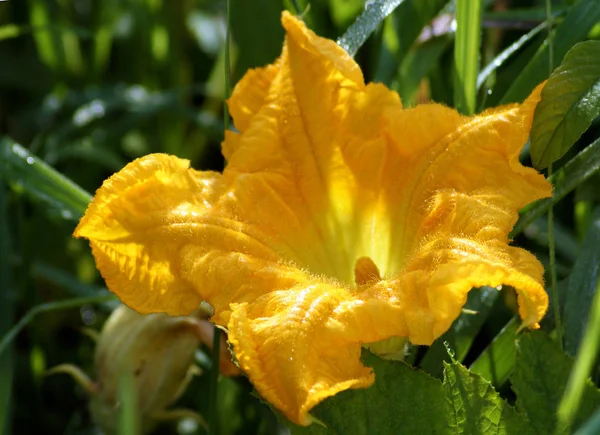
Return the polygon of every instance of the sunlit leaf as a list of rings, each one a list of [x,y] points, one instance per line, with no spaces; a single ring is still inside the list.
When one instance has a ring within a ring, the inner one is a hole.
[[[579,138],[600,112],[600,41],[587,41],[575,45],[566,55],[562,63],[551,75],[542,92],[542,98],[536,109],[531,132],[531,144],[530,151],[534,165],[539,168],[543,168],[562,157]]]

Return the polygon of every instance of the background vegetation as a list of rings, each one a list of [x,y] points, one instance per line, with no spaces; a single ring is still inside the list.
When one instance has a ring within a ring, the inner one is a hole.
[[[222,170],[224,164],[219,148],[224,126],[226,4],[224,0],[11,0],[0,3],[0,340],[21,319],[25,327],[0,354],[0,433],[98,433],[88,413],[86,393],[67,376],[44,376],[47,369],[62,363],[74,363],[93,374],[94,343],[81,329],[85,327],[99,329],[116,304],[107,296],[86,242],[70,236],[90,197],[103,180],[135,158],[153,152],[166,152],[190,159],[194,168]],[[558,65],[577,42],[600,38],[600,3],[595,0],[486,0],[482,1],[408,0],[374,3],[382,8],[363,25],[379,24],[363,45],[355,29],[342,41],[360,64],[368,81],[381,81],[399,93],[406,107],[432,99],[470,114],[498,104],[520,101]],[[598,46],[569,68],[573,84],[585,74],[576,68],[591,67],[591,78],[580,87],[580,97],[569,108],[585,100],[591,103],[575,119],[588,121],[568,143],[532,145],[533,161],[542,169],[552,162],[556,197],[529,207],[515,230],[515,242],[534,252],[546,267],[549,293],[554,286],[560,304],[549,313],[542,328],[564,344],[565,353],[594,361],[596,349],[581,345],[587,328],[589,336],[600,334],[588,321],[599,275],[600,253],[600,153],[598,115]],[[510,403],[516,400],[508,379],[515,367],[516,302],[513,293],[484,289],[473,294],[468,306],[480,315],[464,315],[451,331],[430,349],[414,348],[408,361],[436,377],[442,377],[442,360],[451,360],[444,342],[457,360],[489,380]],[[231,0],[231,83],[235,83],[247,69],[273,61],[280,53],[283,35],[279,19],[282,9],[303,13],[306,22],[317,34],[337,40],[366,8],[363,0]],[[285,432],[270,409],[251,394],[252,388],[244,378],[220,378],[217,403],[220,434]],[[207,416],[212,399],[209,390],[209,351],[197,357],[206,374],[197,376],[178,403]],[[205,429],[178,424],[161,424],[156,433],[203,433]],[[592,365],[580,377],[600,380],[598,365]],[[597,411],[586,427],[598,429],[599,415]],[[522,160],[531,164],[529,143],[523,151]],[[555,207],[551,225],[546,215],[551,204]],[[388,8],[401,3],[383,22]],[[549,255],[549,244],[556,247],[555,255]]]

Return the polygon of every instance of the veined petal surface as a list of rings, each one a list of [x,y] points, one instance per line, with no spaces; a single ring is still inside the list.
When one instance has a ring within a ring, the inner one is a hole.
[[[281,18],[287,34],[281,57],[272,65],[251,71],[240,81],[228,103],[238,132],[227,131],[222,151],[229,162],[223,174],[190,170],[186,161],[163,155],[148,156],[134,162],[103,184],[74,235],[89,238],[100,269],[110,289],[138,311],[183,314],[191,311],[204,299],[216,309],[212,321],[227,328],[238,362],[262,396],[298,424],[309,424],[309,410],[323,399],[345,389],[366,387],[374,381],[372,373],[360,363],[361,346],[393,337],[406,337],[415,344],[429,344],[447,330],[458,315],[473,287],[509,285],[517,290],[523,325],[535,328],[548,307],[540,264],[531,253],[509,245],[508,234],[517,220],[520,207],[551,194],[550,184],[533,169],[522,166],[517,157],[527,139],[541,86],[523,104],[500,107],[469,118],[441,105],[427,104],[405,110],[396,94],[380,84],[365,84],[359,67],[336,43],[318,37],[287,12]]]

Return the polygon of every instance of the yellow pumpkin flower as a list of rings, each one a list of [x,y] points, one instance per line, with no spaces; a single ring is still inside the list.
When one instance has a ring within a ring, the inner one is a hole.
[[[522,105],[503,106],[469,118],[439,104],[426,104],[404,110],[397,94],[380,84],[365,84],[359,67],[335,42],[318,37],[287,12],[281,18],[287,33],[282,55],[273,65],[249,71],[235,89],[228,103],[238,132],[227,131],[222,151],[229,163],[223,173],[190,170],[188,161],[162,154],[149,155],[132,162],[102,185],[73,235],[89,239],[98,266],[109,288],[131,307],[143,313],[163,311],[175,315],[191,313],[204,299],[214,307],[213,323],[226,327],[238,362],[260,394],[294,422],[305,425],[312,421],[308,413],[318,402],[345,389],[367,387],[374,382],[374,373],[360,362],[361,347],[402,336],[416,344],[428,345],[448,329],[458,316],[472,287],[508,285],[516,288],[523,325],[535,328],[548,307],[540,262],[526,250],[509,246],[508,234],[518,218],[518,210],[534,200],[551,195],[551,185],[533,169],[522,166],[517,156],[527,139],[541,86]]]

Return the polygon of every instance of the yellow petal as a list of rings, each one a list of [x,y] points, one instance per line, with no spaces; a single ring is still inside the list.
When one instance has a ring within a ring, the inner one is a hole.
[[[123,302],[141,312],[164,311],[172,315],[187,314],[197,308],[202,299],[189,284],[182,280],[178,268],[178,251],[188,240],[199,220],[219,192],[221,175],[217,173],[194,171],[188,168],[190,162],[175,157],[159,154],[153,154],[139,159],[127,165],[123,170],[109,178],[97,192],[94,199],[74,232],[74,236],[88,238],[98,267],[110,289],[119,295]]]
[[[238,362],[263,397],[279,409],[291,420],[299,424],[309,424],[311,420],[307,414],[310,409],[324,399],[346,389],[366,387],[373,383],[374,377],[370,370],[360,363],[361,346],[359,342],[350,343],[340,341],[339,335],[329,334],[324,326],[340,303],[351,298],[347,291],[325,283],[315,283],[304,287],[300,286],[288,290],[272,292],[251,303],[235,304],[229,325],[229,340],[233,344]]]

